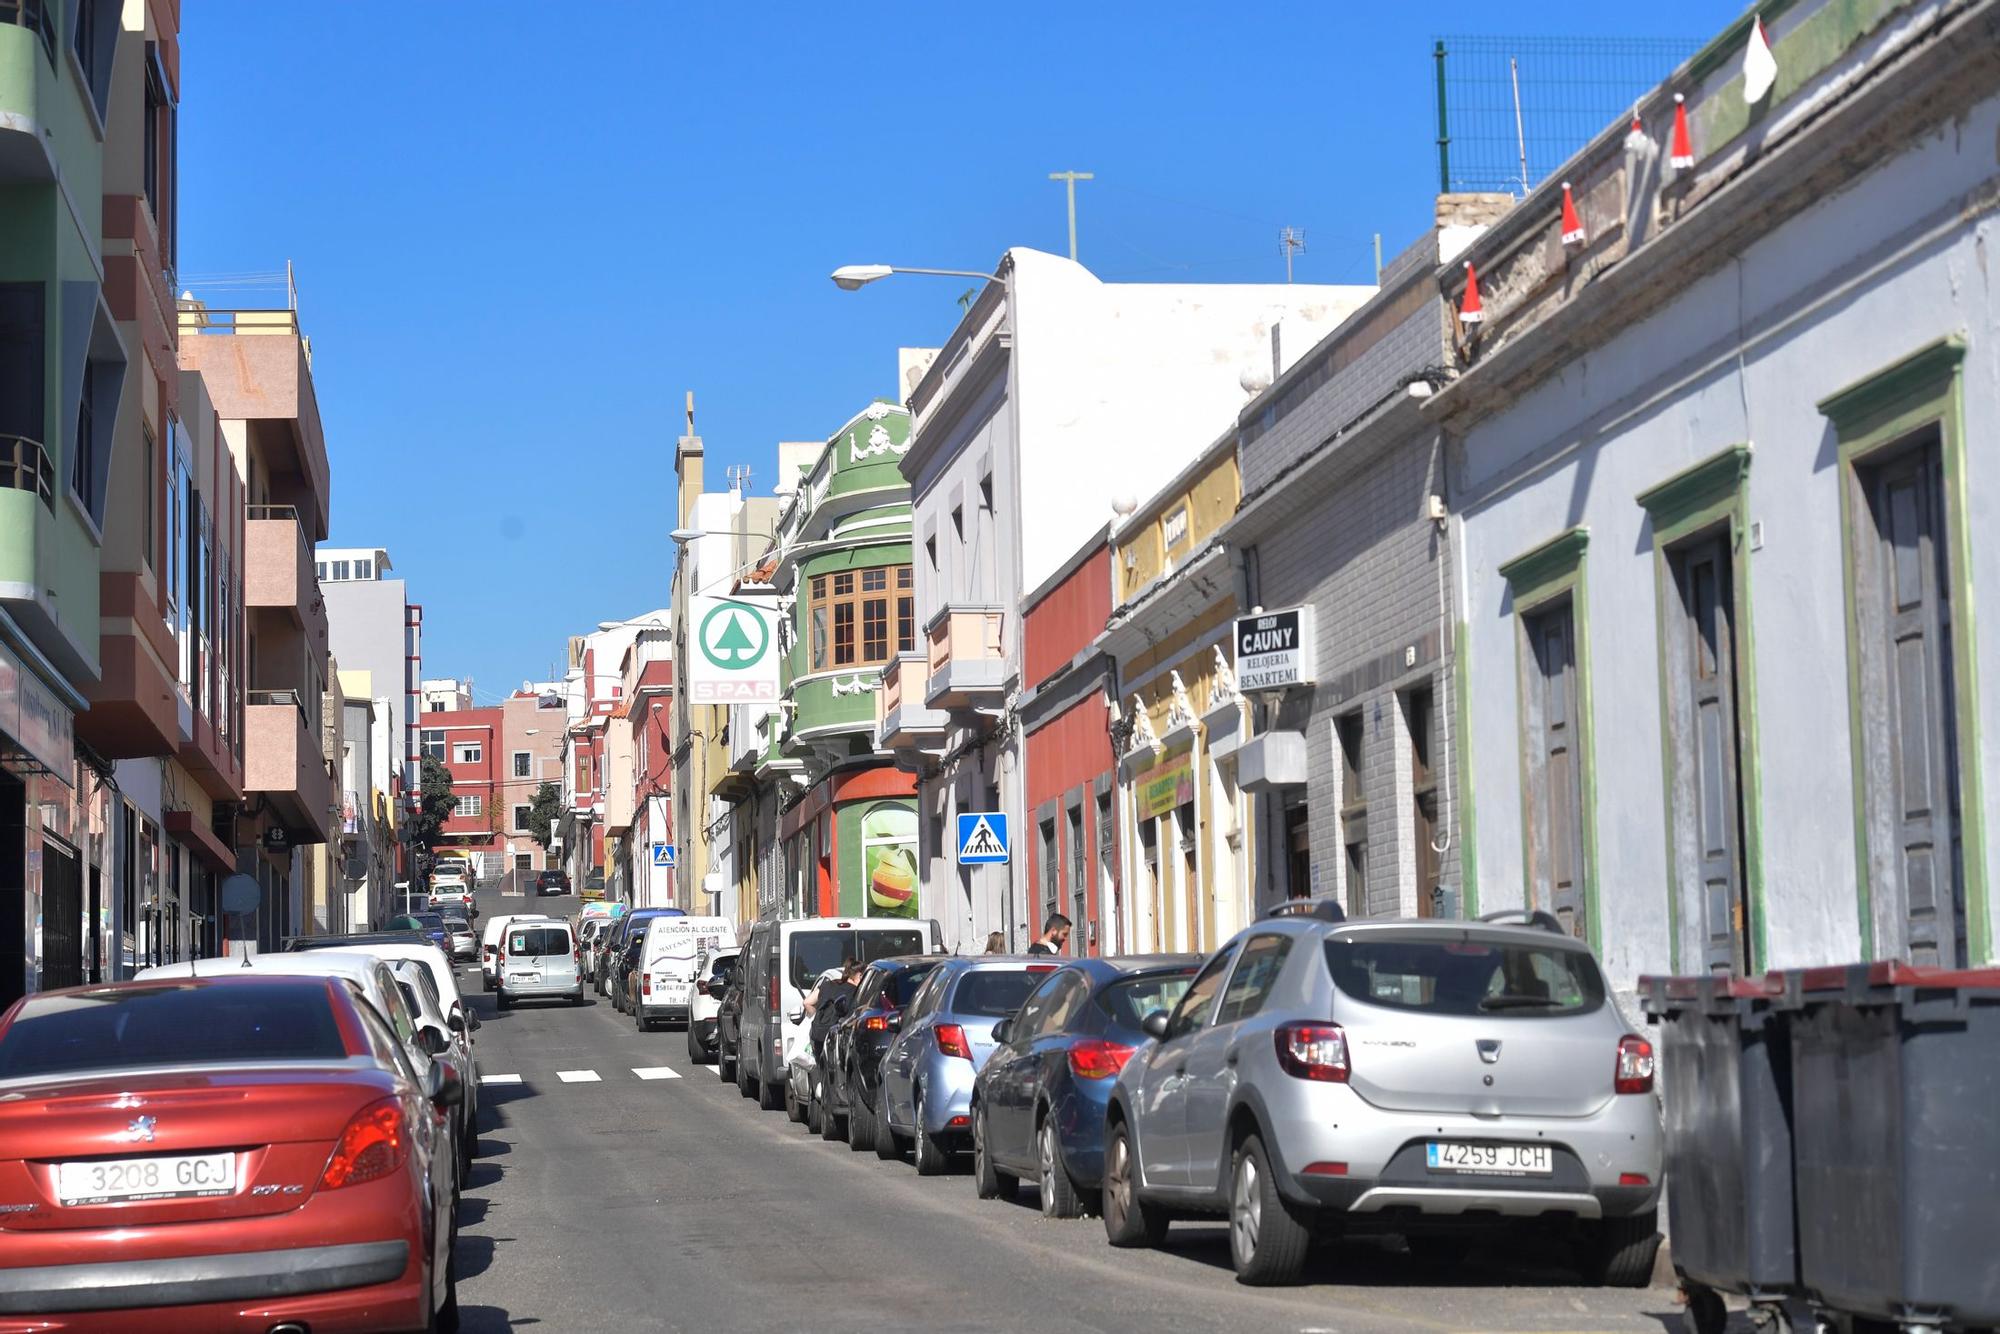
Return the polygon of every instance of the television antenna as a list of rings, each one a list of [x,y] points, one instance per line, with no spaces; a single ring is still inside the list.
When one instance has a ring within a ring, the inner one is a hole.
[[[748,494],[752,475],[752,468],[749,464],[740,463],[730,465],[725,471],[731,489],[739,494]]]
[[[1305,232],[1303,228],[1284,226],[1280,230],[1280,246],[1285,259],[1286,281],[1289,285],[1293,280],[1294,255],[1304,253],[1306,246]]]

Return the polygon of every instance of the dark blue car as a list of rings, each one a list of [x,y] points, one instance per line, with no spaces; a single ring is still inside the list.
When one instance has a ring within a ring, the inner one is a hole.
[[[971,1103],[976,1190],[982,1198],[1011,1197],[1023,1176],[1039,1183],[1042,1211],[1050,1217],[1076,1217],[1094,1204],[1102,1178],[1105,1106],[1116,1077],[1135,1050],[1151,1041],[1140,1028],[1148,1013],[1172,1010],[1202,960],[1194,954],[1075,960],[1049,976],[995,1032],[995,1047],[976,1080]]]
[[[426,939],[443,950],[449,960],[451,956],[450,933],[444,919],[440,913],[428,911],[410,914],[419,924]]]

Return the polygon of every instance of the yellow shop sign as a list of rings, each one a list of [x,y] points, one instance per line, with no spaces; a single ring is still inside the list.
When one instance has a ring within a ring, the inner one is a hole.
[[[1186,755],[1149,770],[1135,780],[1135,801],[1139,820],[1151,820],[1193,800],[1194,786],[1190,758]]]

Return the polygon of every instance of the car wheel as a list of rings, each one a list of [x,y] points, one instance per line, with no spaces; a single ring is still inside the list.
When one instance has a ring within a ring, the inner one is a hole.
[[[887,1161],[900,1158],[903,1149],[887,1116],[887,1091],[885,1087],[880,1095],[884,1105],[878,1109],[875,1119],[876,1131],[874,1146],[878,1158]]]
[[[1018,1177],[1001,1171],[996,1167],[988,1149],[989,1135],[986,1110],[983,1104],[973,1112],[973,1167],[975,1191],[978,1198],[1012,1200],[1018,1192]]]
[[[1728,1319],[1728,1312],[1723,1297],[1713,1289],[1690,1283],[1683,1288],[1686,1300],[1681,1326],[1685,1334],[1724,1334]],[[1753,1320],[1758,1309],[1753,1306]],[[1771,1326],[1761,1326],[1768,1330]]]
[[[1121,1120],[1111,1126],[1107,1136],[1102,1215],[1109,1244],[1117,1248],[1159,1247],[1167,1235],[1170,1217],[1166,1211],[1143,1201],[1138,1194],[1138,1170],[1132,1151],[1129,1125]]]
[[[460,1314],[456,1289],[456,1263],[454,1255],[447,1263],[446,1276],[446,1294],[444,1302],[434,1307],[426,1327],[430,1334],[456,1334],[460,1327]]]
[[[705,1055],[698,1042],[691,1021],[686,1030],[686,1044],[688,1056],[691,1063],[697,1065],[705,1063]]]
[[[512,1008],[513,1002],[511,998],[503,991],[498,994],[497,1001],[497,1008],[501,1011],[506,1011]]]
[[[1080,1216],[1082,1211],[1077,1192],[1062,1158],[1057,1128],[1053,1117],[1044,1115],[1039,1137],[1039,1178],[1042,1214],[1050,1219],[1071,1219]]]
[[[823,1101],[815,1101],[820,1110],[820,1121],[819,1132],[823,1140],[829,1142],[838,1142],[845,1137],[845,1118]],[[824,1096],[824,1085],[820,1093]]]
[[[803,1104],[804,1120],[810,1134],[824,1137],[825,1114],[824,1104],[818,1096],[809,1096]]]
[[[735,1083],[741,1096],[747,1099],[753,1095],[749,1080],[749,1072],[739,1056],[729,1062],[729,1076],[731,1081]]]
[[[1603,1219],[1585,1229],[1581,1267],[1588,1281],[1605,1286],[1640,1289],[1650,1283],[1660,1239],[1657,1228],[1657,1210],[1627,1217]]]
[[[777,1111],[785,1105],[786,1098],[784,1089],[775,1085],[773,1080],[755,1076],[759,1108],[765,1111]]]
[[[942,1175],[949,1167],[949,1156],[928,1130],[926,1124],[927,1117],[922,1090],[919,1090],[914,1101],[915,1121],[914,1155],[916,1170],[920,1176],[931,1176]]]
[[[1239,1283],[1262,1286],[1293,1283],[1302,1270],[1310,1239],[1310,1230],[1278,1192],[1268,1157],[1259,1137],[1252,1135],[1237,1149],[1232,1167],[1229,1205],[1230,1245]]]
[[[851,1151],[858,1153],[873,1148],[876,1140],[876,1124],[872,1112],[850,1081],[850,1106],[848,1115],[847,1138]]]

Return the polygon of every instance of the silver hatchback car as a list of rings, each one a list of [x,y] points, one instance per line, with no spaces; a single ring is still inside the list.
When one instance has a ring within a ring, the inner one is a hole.
[[[1227,1215],[1238,1280],[1263,1284],[1295,1281],[1313,1232],[1399,1232],[1415,1251],[1449,1259],[1463,1252],[1482,1228],[1536,1226],[1573,1247],[1588,1278],[1620,1285],[1643,1286],[1653,1267],[1663,1151],[1651,1045],[1624,1023],[1589,947],[1565,934],[1548,914],[1498,914],[1484,921],[1404,920],[1344,921],[1337,904],[1327,901],[1282,907],[1239,934],[1209,958],[1173,1012],[1149,1015],[1144,1028],[1156,1040],[1126,1063],[1107,1108],[1103,1221],[1113,1246],[1158,1244],[1175,1215]]]
[[[905,1140],[913,1142],[915,1166],[921,1175],[941,1174],[949,1164],[951,1151],[970,1144],[970,1099],[976,1076],[994,1049],[993,1028],[998,1021],[1013,1014],[1034,988],[1061,963],[1038,957],[979,956],[947,959],[934,968],[901,1015],[900,1029],[881,1059],[877,1151],[884,1157],[894,1156]]]

